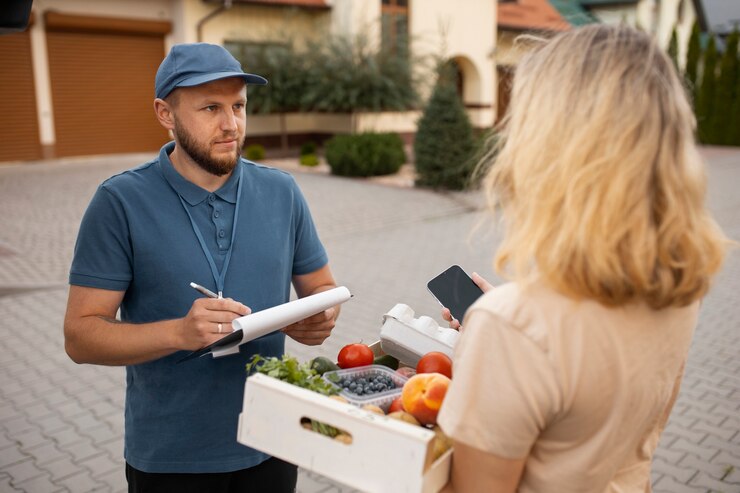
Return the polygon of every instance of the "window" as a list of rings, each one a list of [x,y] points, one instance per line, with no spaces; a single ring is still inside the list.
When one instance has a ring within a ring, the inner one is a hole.
[[[381,11],[382,39],[383,47],[395,53],[406,53],[408,50],[408,21],[409,15],[408,0],[382,0]]]

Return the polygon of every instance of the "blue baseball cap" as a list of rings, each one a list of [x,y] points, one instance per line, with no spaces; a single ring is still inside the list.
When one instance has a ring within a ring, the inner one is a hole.
[[[155,97],[163,99],[178,87],[190,87],[229,77],[241,77],[248,84],[264,85],[268,83],[266,79],[258,75],[243,72],[240,64],[223,46],[205,43],[175,44],[159,66],[155,79]]]

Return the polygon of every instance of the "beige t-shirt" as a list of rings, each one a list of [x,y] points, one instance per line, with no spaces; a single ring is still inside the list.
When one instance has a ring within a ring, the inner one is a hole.
[[[574,301],[538,283],[525,290],[513,282],[491,290],[471,307],[463,322],[464,329],[455,351],[453,379],[439,416],[440,427],[453,438],[477,449],[508,459],[527,458],[519,492],[588,492],[650,492],[650,461],[676,397],[698,315],[699,301],[685,308],[673,308],[656,311],[640,303],[612,309],[593,301]]]

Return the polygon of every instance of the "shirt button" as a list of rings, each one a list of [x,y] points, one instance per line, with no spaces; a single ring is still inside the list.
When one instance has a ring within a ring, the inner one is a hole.
[[[222,238],[225,236],[225,232],[222,230],[220,231],[219,232],[219,237]]]
[[[209,202],[213,203],[215,200],[215,195],[211,194],[208,198]]]
[[[218,218],[220,216],[220,212],[219,211],[215,211],[217,212],[214,212],[214,217]]]

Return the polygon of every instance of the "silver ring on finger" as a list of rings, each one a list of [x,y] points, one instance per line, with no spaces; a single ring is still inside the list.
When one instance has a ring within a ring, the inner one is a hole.
[[[218,323],[218,333],[221,334],[222,332],[222,323]]]

